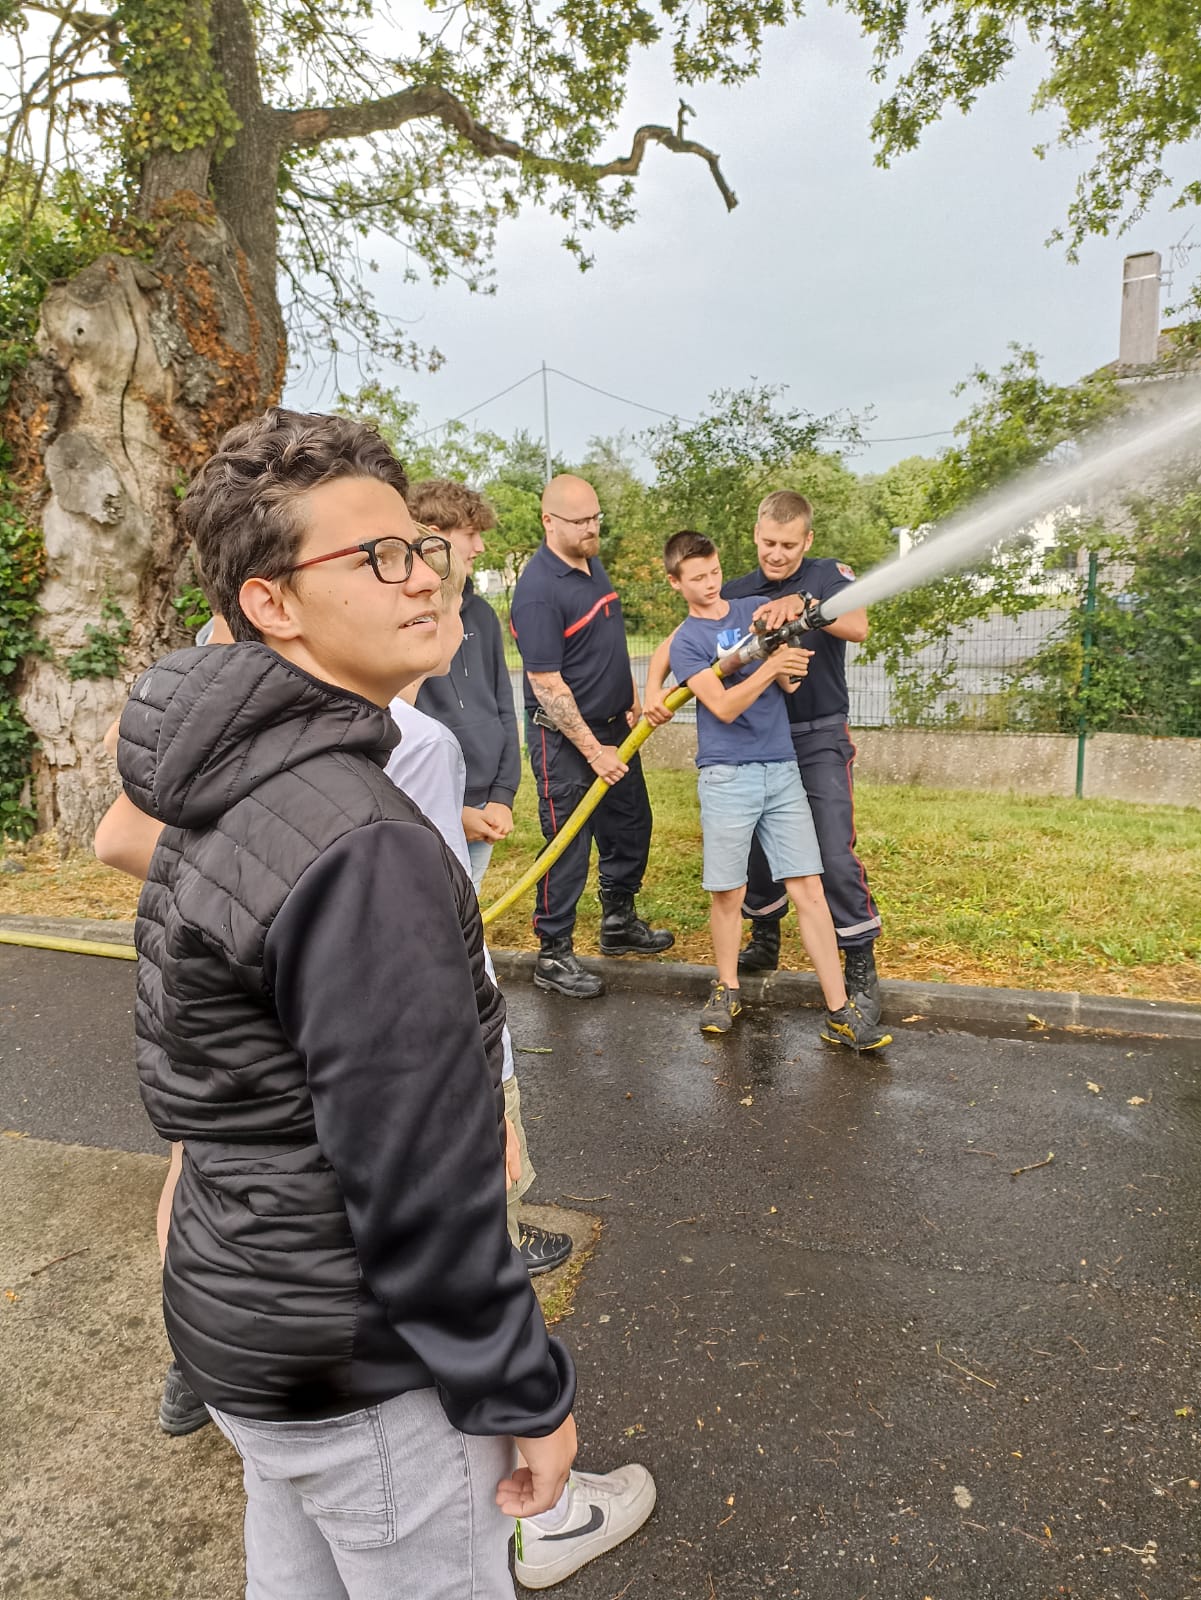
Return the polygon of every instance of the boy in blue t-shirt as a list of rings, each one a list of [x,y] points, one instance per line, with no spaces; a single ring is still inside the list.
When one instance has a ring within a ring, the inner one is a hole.
[[[715,544],[702,534],[685,530],[668,539],[663,556],[669,582],[687,601],[689,614],[671,640],[670,661],[675,680],[693,690],[697,703],[699,790],[703,840],[703,886],[711,895],[710,922],[717,974],[699,1021],[703,1032],[727,1032],[741,1009],[737,962],[741,933],[741,910],[752,837],[757,835],[776,879],[782,881],[798,916],[802,940],[820,982],[828,1013],[820,1035],[830,1042],[858,1050],[881,1048],[891,1037],[866,1019],[846,992],[832,919],[821,886],[822,863],[813,822],[795,758],[782,690],[791,691],[806,672],[811,651],[785,646],[759,664],[720,678],[710,670],[713,661],[748,633],[763,600],[722,600],[722,570]]]

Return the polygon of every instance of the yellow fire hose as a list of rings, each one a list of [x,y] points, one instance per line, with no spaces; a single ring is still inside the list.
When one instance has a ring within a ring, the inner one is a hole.
[[[0,930],[0,943],[71,953],[110,957],[120,959],[137,960],[137,953],[133,946],[113,943],[62,938],[46,935]]]
[[[565,851],[607,792],[610,786],[602,779],[596,779],[567,821],[519,880],[482,913],[483,924],[487,926],[511,907],[530,889],[535,886]],[[641,717],[617,750],[618,757],[625,763],[642,746],[655,730],[645,717]],[[684,685],[670,692],[664,699],[665,707],[674,712],[693,698],[693,692]],[[713,670],[722,677],[721,669],[714,665]]]
[[[564,825],[517,882],[482,913],[482,924],[489,925],[517,902],[530,889],[536,885],[572,842],[611,786],[602,779],[596,779]],[[768,636],[754,630],[710,666],[718,679],[768,654],[780,644],[787,642],[792,632],[815,625],[811,618],[804,618]],[[130,946],[0,930],[0,943],[131,960],[136,959],[136,951]],[[618,758],[626,763],[656,731],[643,715],[618,748]],[[693,692],[684,685],[672,690],[663,701],[672,713],[693,699]]]
[[[575,838],[610,787],[603,779],[596,779],[567,821],[519,880],[496,901],[481,913],[485,928],[510,908],[546,874]],[[783,645],[796,642],[805,632],[827,623],[816,600],[806,596],[806,608],[802,616],[770,632],[763,630],[756,622],[750,632],[712,663],[710,668],[720,680],[754,661],[762,660]],[[653,726],[642,716],[616,752],[622,761],[627,761],[655,731]],[[665,697],[664,703],[673,713],[693,698],[693,692],[681,685]]]

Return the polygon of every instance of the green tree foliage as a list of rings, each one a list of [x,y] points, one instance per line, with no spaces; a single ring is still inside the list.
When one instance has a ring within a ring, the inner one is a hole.
[[[1061,634],[1020,670],[1008,696],[1014,718],[1025,726],[1071,733],[1079,731],[1201,736],[1201,498],[1191,477],[1166,484],[1157,493],[1114,508],[1104,533],[1105,551],[1099,574],[1095,611],[1090,615],[1082,604],[1071,610]]]
[[[731,573],[754,565],[753,529],[759,500],[773,488],[794,486],[781,476],[800,458],[813,458],[822,442],[839,442],[853,447],[859,437],[858,419],[846,415],[822,416],[782,405],[783,388],[754,382],[742,389],[720,391],[711,396],[708,409],[697,422],[670,421],[647,431],[642,440],[654,470],[654,495],[660,527],[667,533],[683,527],[696,528],[715,540]]]
[[[865,488],[875,515],[889,530],[916,529],[928,520],[930,487],[936,463],[928,457],[912,456],[895,463],[880,474],[869,476],[865,481]]]
[[[570,0],[534,7],[512,0],[456,1],[435,10],[395,7],[378,0],[79,0],[3,0],[0,9],[0,192],[9,193],[14,171],[98,181],[118,216],[148,218],[179,189],[210,196],[259,272],[264,251],[276,252],[294,327],[326,350],[362,346],[402,359],[417,355],[405,327],[373,302],[364,285],[375,265],[364,252],[372,235],[401,241],[409,272],[491,288],[489,260],[498,224],[529,201],[548,208],[563,222],[565,246],[587,267],[591,232],[632,220],[635,178],[652,146],[703,161],[728,208],[737,202],[712,151],[689,136],[683,99],[670,121],[637,128],[627,153],[603,155],[626,110],[628,79],[636,57],[652,48],[668,55],[676,85],[736,83],[756,75],[765,34],[801,12],[797,0],[732,0],[718,8]]]
[[[943,519],[1116,414],[1126,401],[1111,372],[1103,371],[1075,385],[1054,385],[1042,374],[1035,351],[1014,344],[1009,359],[995,375],[979,368],[955,392],[972,396],[967,416],[956,426],[957,443],[920,469],[910,465],[878,490],[895,515],[903,508],[909,519],[904,523],[919,540]],[[986,562],[878,604],[872,611],[872,632],[865,648],[866,659],[883,659],[893,684],[895,708],[900,720],[920,725],[931,720],[938,704],[948,720],[958,720],[964,708],[957,696],[957,630],[989,614],[1017,615],[1046,604],[1046,555],[1029,539],[997,552]],[[919,648],[929,652],[921,663],[912,659]],[[1050,560],[1063,561],[1059,550]],[[1070,529],[1063,534],[1070,547]]]
[[[1044,54],[1048,69],[1035,95],[1034,109],[1055,108],[1060,114],[1059,143],[1090,152],[1069,210],[1064,235],[1073,256],[1088,234],[1105,234],[1136,219],[1160,190],[1174,190],[1181,205],[1201,201],[1201,178],[1176,184],[1168,172],[1170,154],[1187,149],[1201,128],[1201,4],[1194,0],[946,0],[844,0],[875,45],[874,77],[885,82],[899,60],[908,62],[894,79],[872,123],[881,165],[916,147],[926,129],[950,106],[966,113],[985,88],[1001,79],[1028,37]]]
[[[0,406],[6,400],[13,375],[27,363],[33,352],[39,307],[50,282],[68,276],[114,246],[104,197],[78,174],[68,173],[46,182],[27,164],[12,162],[6,185],[0,192]]]
[[[0,839],[30,837],[35,821],[29,801],[28,775],[35,742],[32,731],[21,714],[14,689],[25,657],[35,646],[34,626],[38,612],[37,596],[45,570],[45,550],[39,529],[27,520],[5,469],[7,464],[0,453]]]

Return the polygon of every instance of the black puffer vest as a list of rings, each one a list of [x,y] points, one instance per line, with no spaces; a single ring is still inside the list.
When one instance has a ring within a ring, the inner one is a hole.
[[[387,711],[306,675],[260,644],[180,651],[150,668],[137,683],[122,719],[119,768],[132,802],[166,824],[138,908],[137,1060],[143,1098],[157,1132],[186,1146],[163,1279],[166,1329],[186,1377],[204,1401],[238,1415],[280,1420],[345,1412],[436,1383],[451,1421],[471,1433],[547,1433],[570,1409],[573,1381],[568,1357],[546,1334],[523,1267],[505,1238],[500,1037],[505,1005],[484,971],[482,930],[472,885],[431,826],[381,769],[400,735]]]

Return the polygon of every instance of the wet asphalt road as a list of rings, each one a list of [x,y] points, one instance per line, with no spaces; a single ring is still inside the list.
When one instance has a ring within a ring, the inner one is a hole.
[[[696,1030],[692,1002],[620,994],[582,1005],[522,988],[509,994],[538,1197],[601,1215],[605,1230],[563,1331],[580,1367],[580,1466],[602,1469],[640,1458],[659,1480],[660,1505],[644,1532],[562,1588],[577,1600],[740,1600],[777,1595],[826,1600],[1076,1596],[1086,1600],[1174,1600],[1201,1593],[1200,1211],[1201,1076],[1196,1045],[1042,1035],[988,1039],[903,1026],[886,1059],[855,1060],[818,1042],[815,1015],[767,1009],[743,1018],[733,1038],[709,1040]],[[133,964],[0,947],[0,1124],[43,1138],[131,1150],[161,1149],[142,1117],[130,1060]]]

